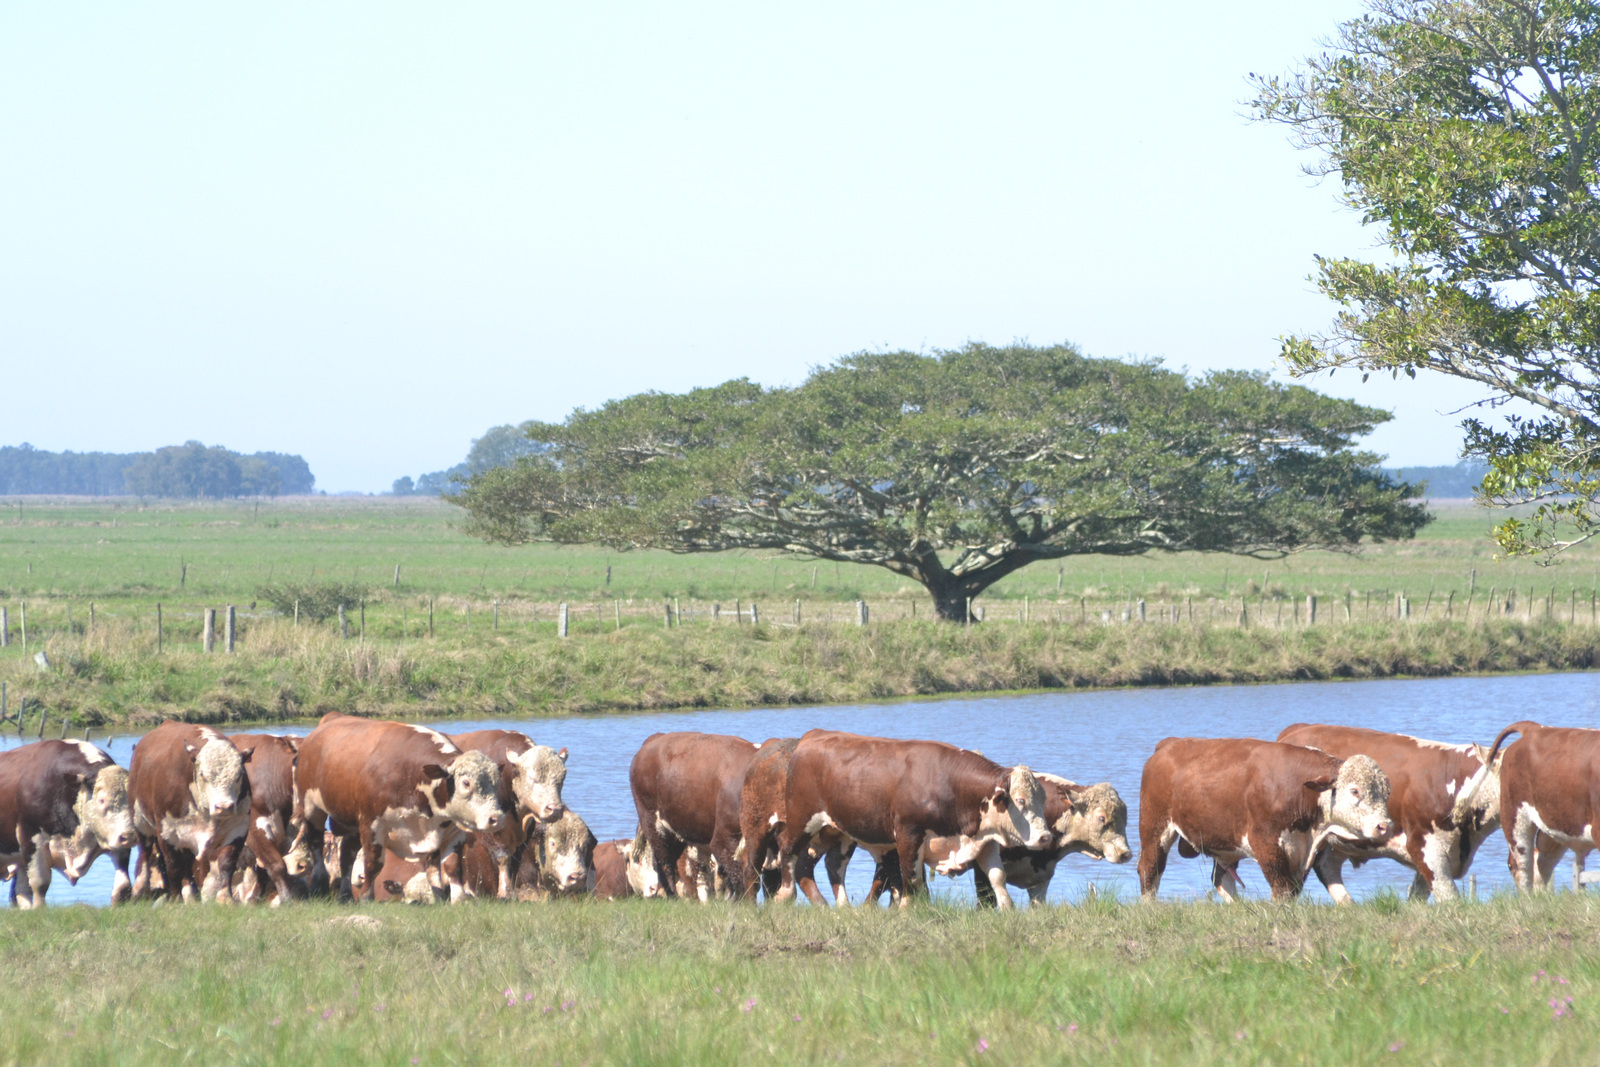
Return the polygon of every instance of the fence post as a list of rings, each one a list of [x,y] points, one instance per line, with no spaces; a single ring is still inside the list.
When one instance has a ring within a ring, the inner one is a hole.
[[[794,608],[794,623],[797,627],[801,625],[802,621],[802,612],[801,599],[796,598]]]
[[[359,605],[359,639],[364,644],[365,618],[365,604],[363,598]]]
[[[90,602],[89,610],[88,636],[92,637],[94,635],[96,619],[96,613],[95,602]],[[1574,591],[1574,617],[1575,615],[1575,589]]]
[[[750,613],[750,620],[752,625],[759,625],[759,614],[758,607],[756,602],[752,602]]]
[[[713,603],[711,613],[711,620],[713,624],[720,622],[720,618],[721,608],[720,603]]]
[[[230,604],[226,606],[225,627],[225,652],[231,654],[235,651],[236,615],[235,605]]]
[[[856,601],[856,624],[858,627],[867,625],[869,615],[867,603],[863,600]]]
[[[341,603],[338,606],[338,613],[337,613],[339,629],[343,639],[348,639],[348,622],[345,605]]]
[[[0,681],[0,722],[3,722],[7,716],[7,687],[5,681]]]
[[[215,619],[215,608],[204,608],[202,637],[203,651],[210,654],[214,649]]]
[[[498,599],[492,601],[493,620],[492,624],[492,628],[494,631],[498,631]]]
[[[8,608],[4,606],[0,606],[0,648],[9,647],[9,627]]]
[[[163,646],[162,604],[159,601],[156,606],[157,624],[156,630],[157,644],[157,653],[162,654]]]
[[[1137,611],[1138,621],[1142,624],[1146,622],[1146,601],[1142,598],[1137,599]]]
[[[394,570],[393,585],[394,588],[398,588],[400,583],[401,565],[397,563]]]
[[[26,602],[22,600],[19,604],[20,626],[21,646],[25,657],[26,656],[28,644],[26,617]]]
[[[431,640],[434,636],[434,600],[431,596],[428,600],[428,636]]]
[[[664,628],[670,628],[672,624],[672,605],[668,602],[664,601],[663,607],[664,611]]]
[[[1313,594],[1308,594],[1306,598],[1306,615],[1307,625],[1315,625],[1317,616],[1317,597]]]
[[[734,612],[736,624],[743,624],[742,601],[736,598]]]
[[[613,600],[615,616],[615,628],[618,632],[622,627],[620,612],[620,600],[615,599]]]
[[[1449,619],[1453,618],[1453,600],[1454,592],[1452,590],[1447,593],[1446,614],[1446,618]]]
[[[569,609],[567,603],[563,602],[559,604],[558,627],[558,636],[562,638],[568,637],[569,631]]]
[[[672,601],[672,625],[677,626],[681,626],[681,605],[678,597],[674,597]]]
[[[1031,622],[1031,606],[1029,597],[1025,595],[1023,602],[1023,622]]]
[[[970,596],[965,599],[965,620],[964,624],[970,626],[973,617],[972,608],[972,599]]]

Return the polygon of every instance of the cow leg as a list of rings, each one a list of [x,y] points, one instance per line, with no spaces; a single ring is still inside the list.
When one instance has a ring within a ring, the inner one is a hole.
[[[451,904],[458,903],[469,895],[465,880],[464,843],[444,853],[439,854],[434,866],[429,868],[430,880],[436,891],[436,895],[441,891]]]
[[[1556,842],[1547,835],[1540,834],[1538,838],[1535,869],[1536,879],[1536,890],[1544,892],[1553,891],[1553,879],[1554,871],[1567,850],[1566,846]]]
[[[1137,867],[1141,888],[1141,898],[1147,900],[1155,900],[1170,850],[1178,836],[1176,830],[1170,825],[1159,834],[1151,835],[1141,832],[1140,852]]]
[[[1576,893],[1584,893],[1584,883],[1583,879],[1587,855],[1590,850],[1573,848],[1572,891]]]
[[[913,896],[925,896],[927,889],[921,866],[921,857],[925,834],[913,832],[899,832],[897,836],[896,844],[903,883],[903,890],[900,903],[901,908],[907,907]]]
[[[1441,901],[1457,899],[1454,881],[1455,857],[1460,853],[1462,830],[1452,830],[1432,830],[1419,834],[1407,834],[1407,854],[1417,872],[1409,895],[1412,900],[1426,900],[1431,893]]]
[[[356,834],[340,833],[337,838],[337,855],[340,871],[339,885],[337,897],[340,903],[347,903],[353,901],[354,897],[352,886],[352,871],[356,861],[359,848],[359,841]]]
[[[1276,839],[1259,837],[1253,833],[1249,839],[1252,851],[1275,901],[1291,900],[1301,892],[1299,873],[1289,856]]]
[[[373,827],[370,823],[363,823],[358,829],[358,838],[364,873],[364,882],[361,892],[361,899],[369,903],[374,901],[378,878],[383,866],[382,857],[382,846],[377,840]],[[346,846],[350,845],[347,839]]]
[[[1534,892],[1535,884],[1534,863],[1537,851],[1538,828],[1523,805],[1516,805],[1512,819],[1503,824],[1510,848],[1507,862],[1512,866],[1519,890],[1528,893]]]
[[[13,887],[26,883],[26,893],[18,902],[24,908],[43,908],[52,873],[49,835],[43,831],[28,832],[19,821],[16,831],[21,852]]]
[[[132,848],[115,850],[110,853],[114,869],[114,878],[111,899],[111,904],[116,905],[129,902],[133,896],[133,889],[128,869]]]
[[[1227,864],[1214,858],[1212,878],[1214,889],[1225,903],[1234,903],[1242,896],[1243,888],[1236,870],[1237,861]]]
[[[845,883],[848,867],[857,848],[857,843],[853,841],[847,842],[841,839],[830,846],[824,855],[824,865],[834,896],[834,904],[839,907],[846,907],[850,904]]]
[[[497,874],[497,884],[496,895],[498,899],[509,900],[514,896],[514,871],[512,850],[508,849],[497,833],[480,834],[478,838],[482,843],[496,866]],[[517,849],[517,859],[520,859],[521,849]]]
[[[1343,873],[1345,858],[1330,849],[1323,850],[1316,860],[1313,869],[1335,903],[1341,905],[1353,903],[1353,898],[1343,883]]]
[[[259,827],[252,827],[246,839],[247,845],[257,864],[266,871],[274,886],[281,902],[286,902],[299,896],[296,886],[291,882],[287,864],[284,857],[266,832]]]
[[[719,895],[724,893],[736,901],[745,895],[744,864],[736,855],[740,842],[737,825],[728,825],[728,820],[719,820],[709,844],[709,851],[715,863],[720,881]]]
[[[1008,892],[1000,845],[994,841],[988,841],[980,852],[976,862],[976,872],[979,876],[978,881],[980,885],[987,882],[995,904],[999,910],[1011,910],[1014,906]]]
[[[158,839],[158,846],[164,854],[166,871],[171,875],[167,888],[169,898],[181,899],[185,902],[190,902],[198,898],[197,887],[194,880],[196,860],[195,854],[183,848],[168,846],[165,841]]]
[[[152,871],[152,858],[154,846],[151,839],[140,835],[139,840],[140,852],[136,867],[133,887],[133,898],[137,900],[142,899],[149,894]]]

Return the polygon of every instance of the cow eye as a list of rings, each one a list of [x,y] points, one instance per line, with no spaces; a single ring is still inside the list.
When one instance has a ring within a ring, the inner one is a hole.
[[[1353,786],[1350,790],[1351,796],[1359,801],[1361,794],[1359,788]]]
[[[459,780],[459,789],[464,793],[470,793],[472,790],[472,784],[470,780]]]

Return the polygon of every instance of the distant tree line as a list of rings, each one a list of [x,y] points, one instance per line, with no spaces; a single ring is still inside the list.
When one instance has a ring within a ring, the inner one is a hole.
[[[0,495],[45,494],[110,496],[121,495],[173,498],[221,498],[311,493],[316,480],[302,456],[265,451],[247,455],[194,441],[149,452],[122,454],[98,452],[50,452],[28,445],[0,447]]]
[[[1488,465],[1481,461],[1468,459],[1449,466],[1417,466],[1387,469],[1386,473],[1400,481],[1426,484],[1424,495],[1428,498],[1472,498],[1489,470]]]
[[[447,469],[425,473],[414,480],[408,475],[393,481],[392,492],[396,495],[441,495],[459,488],[458,482],[464,482],[472,476],[493,469],[510,465],[521,456],[537,454],[544,450],[544,445],[529,438],[526,430],[535,423],[525,422],[519,425],[507,424],[490,428],[482,437],[474,438],[465,461]]]

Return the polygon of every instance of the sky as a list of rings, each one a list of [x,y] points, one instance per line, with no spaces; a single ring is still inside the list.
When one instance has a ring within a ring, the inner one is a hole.
[[[852,351],[1071,340],[1096,357],[1160,357],[1171,367],[1276,369],[1279,336],[1324,328],[1335,310],[1308,282],[1314,254],[1382,257],[1382,236],[1340,203],[1337,181],[1309,179],[1282,128],[1249,121],[1247,73],[1284,73],[1361,8],[1355,3],[936,4],[414,4],[12,4],[0,9],[0,368],[0,444],[126,452],[186,441],[304,454],[323,489],[370,491],[458,462],[488,426],[564,415],[642,390],[678,391],[742,376],[777,386]],[[1461,440],[1456,409],[1482,393],[1442,376],[1361,382],[1349,371],[1311,385],[1396,412],[1365,444],[1399,464],[1454,463]]]

